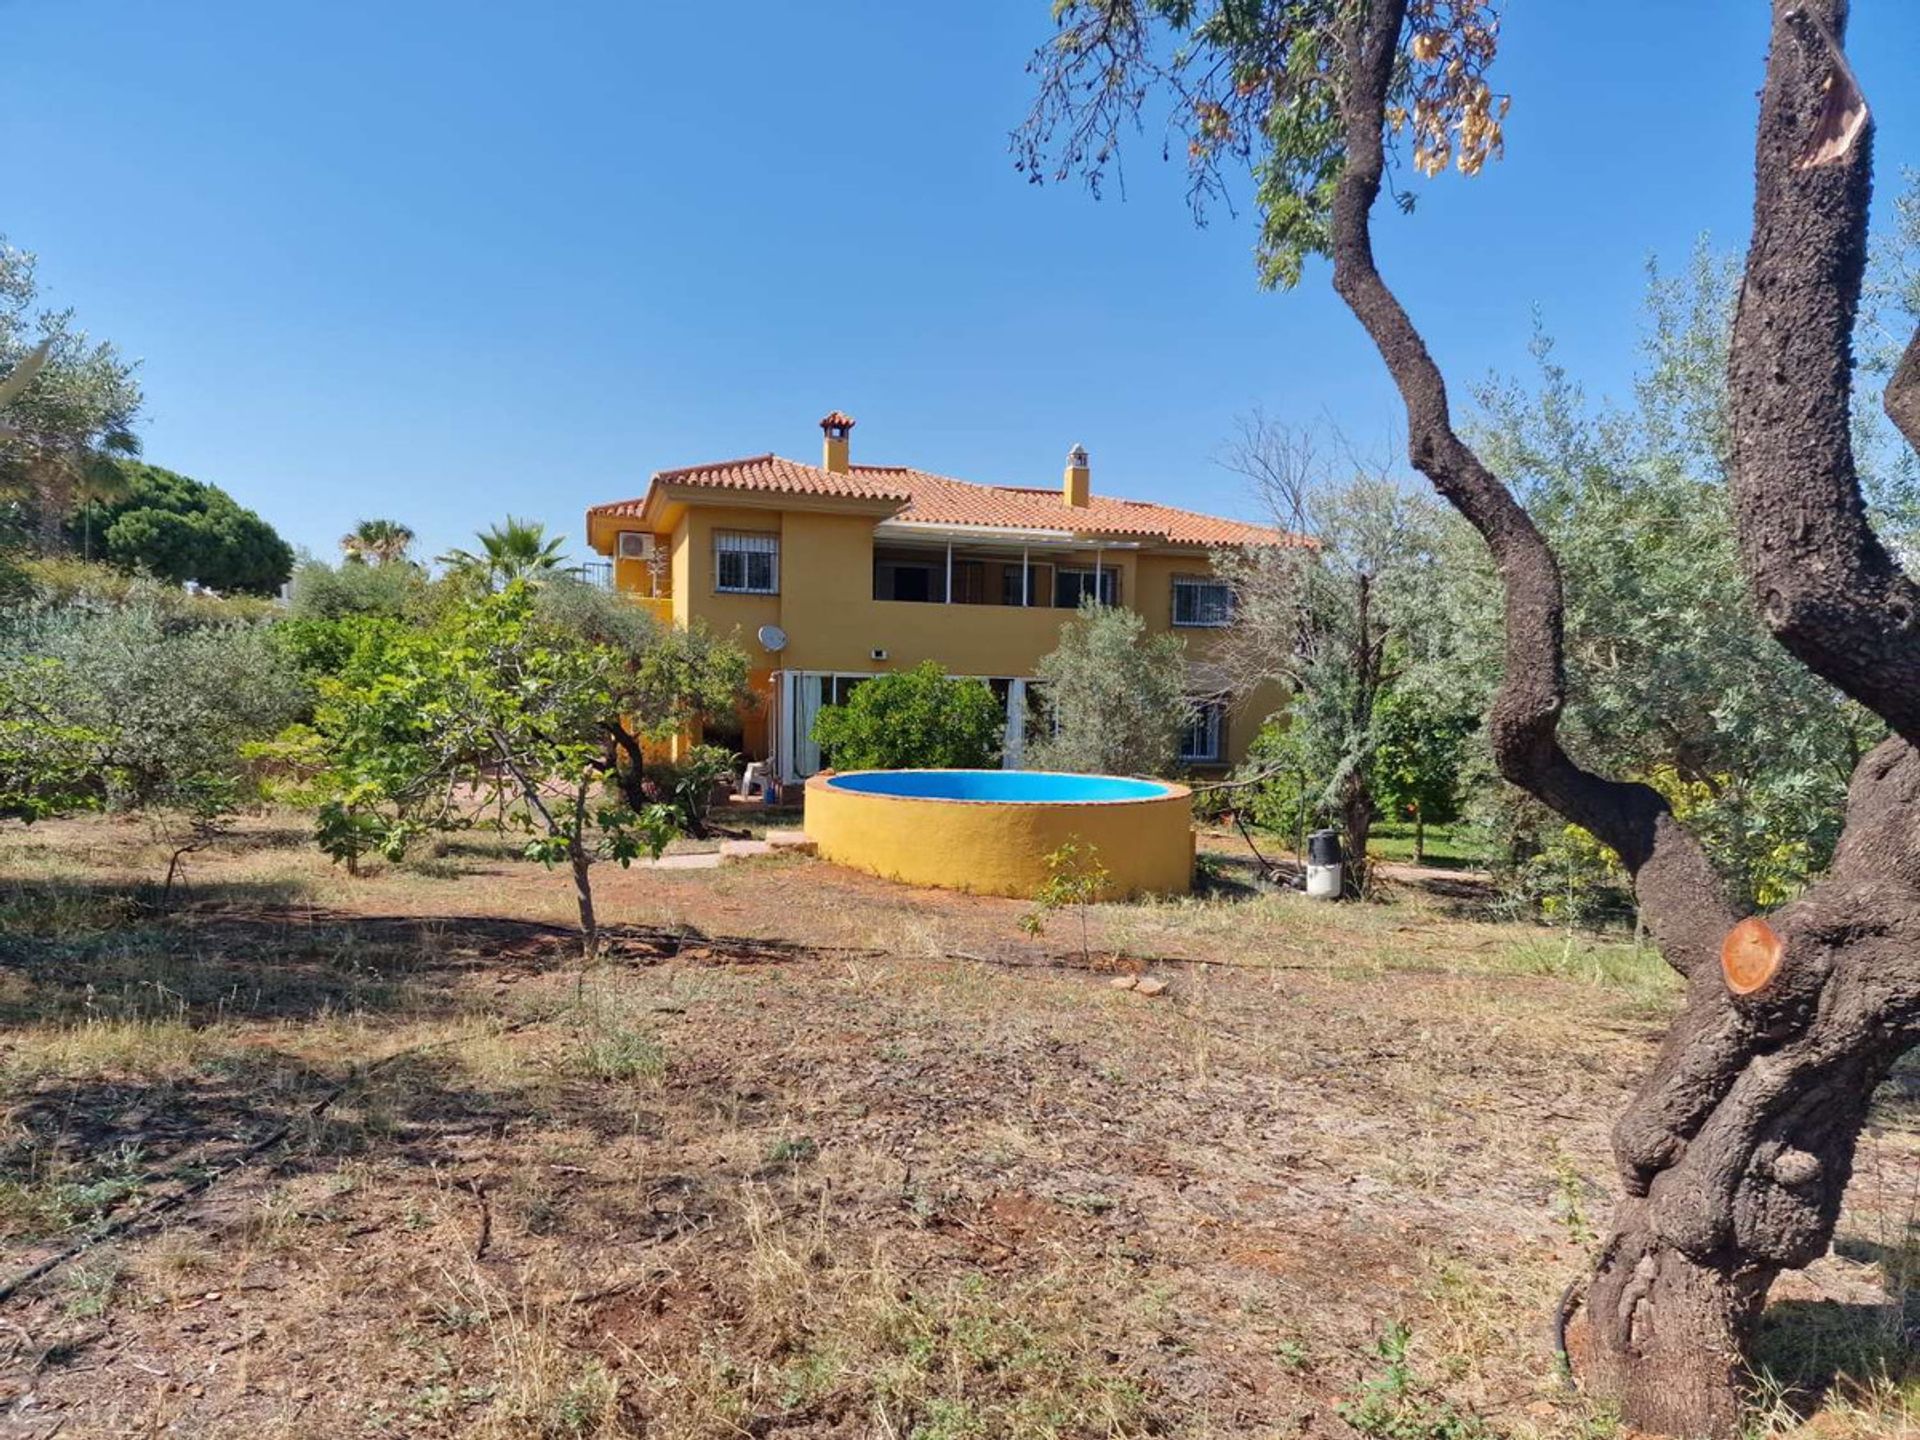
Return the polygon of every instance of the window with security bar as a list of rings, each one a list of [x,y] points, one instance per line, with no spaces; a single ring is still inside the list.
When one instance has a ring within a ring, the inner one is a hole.
[[[779,537],[767,533],[722,530],[714,532],[716,591],[727,593],[773,594],[778,592]]]
[[[1218,763],[1222,756],[1222,738],[1225,704],[1221,700],[1214,699],[1196,702],[1193,717],[1180,739],[1179,760],[1186,763]]]
[[[1233,619],[1233,598],[1231,588],[1224,582],[1206,577],[1192,576],[1176,576],[1173,583],[1173,625],[1184,627],[1218,628],[1228,626]]]

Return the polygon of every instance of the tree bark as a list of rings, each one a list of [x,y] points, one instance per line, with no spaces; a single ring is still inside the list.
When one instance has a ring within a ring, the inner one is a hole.
[[[1827,876],[1755,930],[1770,964],[1753,976],[1722,948],[1738,918],[1703,850],[1651,788],[1588,773],[1561,749],[1556,732],[1565,697],[1561,576],[1554,555],[1524,510],[1453,431],[1441,372],[1374,262],[1369,219],[1383,179],[1385,111],[1408,0],[1375,0],[1358,8],[1346,37],[1345,160],[1333,207],[1334,285],[1374,342],[1407,407],[1410,460],[1482,535],[1498,566],[1505,596],[1505,668],[1487,728],[1501,773],[1620,854],[1654,944],[1688,980],[1686,1004],[1613,1136],[1624,1199],[1588,1292],[1584,1381],[1633,1427],[1681,1436],[1734,1437],[1740,1428],[1740,1384],[1754,1328],[1775,1275],[1818,1259],[1830,1242],[1873,1091],[1920,1035],[1920,751],[1920,595],[1869,527],[1849,446],[1850,337],[1863,269],[1871,130],[1840,47],[1846,0],[1802,0],[1777,6],[1759,134],[1755,234],[1728,364],[1734,507],[1743,566],[1766,621],[1789,651],[1887,721],[1898,735],[1863,757],[1851,780],[1843,838]],[[1886,407],[1909,440],[1920,427],[1919,339],[1889,386]]]
[[[638,815],[647,803],[644,791],[644,757],[641,742],[618,721],[608,726],[608,736],[611,749],[609,764],[625,804]]]
[[[1335,288],[1367,331],[1403,398],[1411,462],[1482,536],[1495,559],[1505,593],[1506,636],[1502,683],[1487,720],[1496,765],[1504,776],[1615,849],[1633,878],[1635,894],[1663,956],[1683,972],[1710,960],[1735,917],[1720,881],[1696,840],[1674,821],[1667,801],[1649,786],[1603,778],[1580,767],[1560,748],[1556,727],[1564,705],[1563,598],[1558,562],[1523,508],[1454,431],[1444,379],[1411,320],[1378,271],[1371,244],[1371,211],[1384,179],[1384,112],[1408,0],[1377,0],[1354,22],[1347,44],[1351,67],[1345,96],[1346,162],[1335,192],[1331,240]]]
[[[1913,448],[1920,451],[1920,329],[1917,328],[1883,394],[1883,408],[1898,430]]]
[[[1670,1435],[1735,1435],[1741,1424],[1740,1386],[1744,1376],[1744,1358],[1773,1271],[1728,1277],[1664,1243],[1645,1221],[1644,1202],[1630,1202],[1615,1220],[1614,1231],[1588,1291],[1584,1381],[1590,1390],[1612,1397],[1637,1428]]]
[[[1739,1430],[1738,1383],[1766,1294],[1779,1270],[1804,1266],[1826,1252],[1851,1174],[1856,1144],[1876,1088],[1920,1035],[1920,843],[1912,820],[1920,803],[1920,752],[1894,738],[1864,759],[1852,785],[1846,837],[1829,876],[1765,922],[1779,949],[1779,967],[1757,991],[1739,993],[1732,972],[1696,976],[1685,1011],[1669,1033],[1656,1065],[1614,1130],[1615,1150],[1627,1194],[1592,1284],[1587,1311],[1588,1386],[1621,1404],[1623,1417],[1638,1427],[1679,1435],[1727,1436]]]
[[[1367,848],[1375,815],[1373,799],[1363,776],[1356,774],[1349,777],[1344,788],[1342,810],[1342,826],[1348,854],[1343,883],[1344,892],[1355,899],[1365,896],[1368,872]]]
[[[1753,231],[1732,335],[1728,378],[1733,500],[1742,559],[1757,606],[1775,637],[1802,662],[1882,717],[1907,740],[1920,744],[1920,589],[1880,542],[1869,523],[1852,448],[1852,338],[1866,265],[1873,129],[1865,118],[1843,147],[1833,140],[1833,107],[1852,95],[1863,118],[1866,109],[1842,50],[1848,0],[1795,0],[1777,7],[1757,134]],[[1887,390],[1886,407],[1895,424],[1913,439],[1915,350],[1911,345]]]
[[[571,867],[583,939],[583,959],[590,963],[597,958],[599,943],[597,919],[590,881],[591,859],[577,842],[570,847]]]
[[[597,958],[599,946],[597,918],[592,894],[590,873],[593,858],[586,843],[587,813],[592,783],[591,776],[583,776],[575,786],[572,802],[572,827],[568,835],[568,852],[576,894],[583,939],[583,961],[590,966]]]

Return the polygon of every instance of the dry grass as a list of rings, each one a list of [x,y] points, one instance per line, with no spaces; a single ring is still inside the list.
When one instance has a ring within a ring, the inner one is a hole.
[[[1120,991],[1020,936],[1018,903],[906,891],[806,861],[713,872],[607,872],[601,906],[619,933],[608,964],[576,975],[565,881],[481,845],[348,881],[268,824],[199,864],[182,914],[154,916],[138,888],[158,858],[143,831],[99,822],[0,836],[0,1236],[11,1267],[115,1218],[289,1120],[290,1139],[156,1225],[99,1247],[0,1314],[0,1420],[67,1434],[546,1436],[1244,1437],[1362,1432],[1390,1440],[1604,1435],[1608,1420],[1562,1390],[1541,1336],[1560,1287],[1587,1264],[1612,1194],[1606,1127],[1654,1044],[1675,986],[1650,952],[1474,920],[1441,896],[1335,909],[1268,894],[1098,909],[1093,917],[1112,968],[1151,968],[1174,983],[1159,1001]],[[1885,1105],[1863,1150],[1834,1257],[1782,1283],[1762,1357],[1755,1433],[1910,1434],[1920,1408],[1910,1347],[1920,1149],[1910,1093]]]

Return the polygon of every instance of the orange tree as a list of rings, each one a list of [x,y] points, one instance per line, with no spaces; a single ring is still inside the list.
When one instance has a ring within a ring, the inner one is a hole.
[[[371,631],[339,676],[323,680],[314,723],[321,753],[319,842],[332,855],[350,861],[371,849],[395,857],[422,834],[485,823],[524,833],[526,856],[571,873],[587,959],[598,953],[599,930],[591,885],[592,866],[603,860],[626,866],[645,854],[659,855],[674,829],[670,809],[661,805],[627,806],[613,792],[614,761],[605,737],[607,724],[624,708],[628,666],[623,652],[541,619],[534,590],[523,580],[512,580],[499,593],[479,593],[462,600],[433,629]]]

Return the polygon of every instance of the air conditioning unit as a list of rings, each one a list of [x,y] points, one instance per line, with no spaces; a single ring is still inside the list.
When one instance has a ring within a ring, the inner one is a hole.
[[[618,539],[618,556],[622,559],[652,560],[655,554],[656,536],[648,532],[620,532]]]

